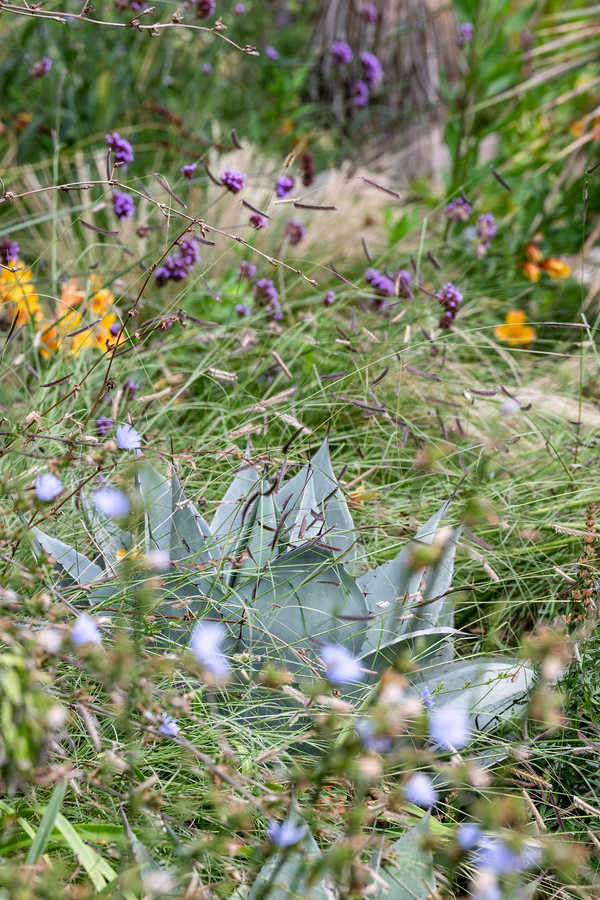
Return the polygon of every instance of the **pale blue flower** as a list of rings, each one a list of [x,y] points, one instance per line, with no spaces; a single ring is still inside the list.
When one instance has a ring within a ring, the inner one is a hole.
[[[421,699],[425,708],[430,710],[434,705],[434,701],[432,697],[428,687],[424,686],[421,692]]]
[[[94,619],[85,613],[81,613],[78,617],[71,631],[71,641],[78,646],[89,643],[102,644],[102,635]]]
[[[103,487],[93,492],[92,498],[96,507],[100,513],[107,517],[116,519],[125,517],[130,512],[130,503],[126,496],[118,489],[111,487]]]
[[[141,446],[141,437],[134,427],[128,424],[122,424],[117,427],[116,432],[116,436],[117,444],[120,449],[131,450],[138,450]]]
[[[180,728],[177,724],[176,720],[171,716],[164,712],[163,711],[161,718],[161,723],[158,730],[163,735],[171,737],[175,736],[180,732]]]
[[[230,670],[230,664],[221,649],[221,645],[226,635],[226,630],[221,622],[212,622],[204,620],[195,624],[190,640],[190,649],[196,660],[215,675],[221,677],[227,675]]]
[[[472,858],[474,864],[477,868],[490,870],[498,875],[504,875],[516,873],[537,867],[541,861],[541,849],[534,844],[528,843],[519,851],[514,850],[498,837],[485,835],[480,841],[479,845]]]
[[[366,719],[361,719],[356,722],[355,727],[364,749],[370,752],[378,753],[382,754],[390,751],[392,747],[392,742],[390,737],[385,734],[378,734],[374,723]]]
[[[364,677],[364,673],[359,660],[353,656],[351,652],[345,647],[341,645],[329,644],[325,644],[321,651],[321,657],[326,669],[326,677],[332,684],[339,685],[346,683],[361,681]]]
[[[471,741],[472,722],[468,713],[464,708],[448,707],[433,710],[429,713],[428,726],[430,736],[437,745],[443,749],[453,751],[463,748]]]
[[[267,830],[267,834],[270,840],[277,846],[281,848],[289,847],[298,843],[302,838],[307,830],[304,824],[297,825],[289,820],[279,823],[273,820],[269,824]]]
[[[438,800],[438,794],[434,787],[430,777],[422,773],[416,773],[407,780],[404,786],[404,794],[407,800],[422,808],[429,808]]]
[[[56,476],[49,472],[45,472],[38,475],[35,480],[35,491],[38,499],[45,502],[50,501],[60,494],[63,488],[61,480]]]
[[[457,835],[457,841],[461,849],[466,851],[471,850],[479,843],[483,836],[483,834],[479,826],[474,823],[465,823],[458,828]]]

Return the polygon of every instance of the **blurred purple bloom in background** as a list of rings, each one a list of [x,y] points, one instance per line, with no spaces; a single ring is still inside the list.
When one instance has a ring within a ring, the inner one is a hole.
[[[240,267],[239,273],[241,278],[248,280],[250,280],[256,275],[257,269],[256,265],[253,263],[245,260],[241,262]]]
[[[225,676],[230,670],[229,662],[221,649],[221,645],[227,633],[224,626],[221,622],[200,621],[194,627],[190,640],[190,649],[196,660],[215,675],[219,677]]]
[[[268,318],[272,319],[274,321],[279,321],[283,319],[283,314],[279,300],[275,298],[268,302],[265,308],[265,312]]]
[[[353,51],[347,42],[343,41],[334,41],[331,45],[331,53],[339,64],[351,63],[353,57]]]
[[[458,312],[463,296],[459,289],[452,282],[447,282],[443,287],[436,295],[441,305],[445,310],[439,322],[439,327],[443,329],[450,329]]]
[[[473,39],[474,33],[474,26],[470,23],[467,22],[459,24],[458,29],[458,33],[457,38],[459,47],[463,47],[467,43],[471,43]]]
[[[252,213],[249,220],[252,226],[257,230],[264,229],[269,227],[269,220],[265,217],[258,213]]]
[[[209,62],[204,62],[200,67],[200,71],[205,74],[211,74],[213,71],[213,67],[211,63]]]
[[[113,204],[115,215],[121,220],[131,217],[135,211],[135,205],[133,199],[126,193],[118,191],[113,191]]]
[[[280,55],[276,48],[270,45],[265,48],[265,55],[271,60],[275,61],[279,59]]]
[[[528,843],[519,851],[514,850],[498,837],[485,835],[480,839],[478,848],[472,856],[473,863],[477,869],[488,869],[498,875],[504,875],[516,873],[537,867],[541,861],[541,850],[534,844]]]
[[[18,258],[20,248],[18,243],[10,239],[6,234],[0,244],[0,263],[7,266]]]
[[[116,163],[124,167],[133,161],[134,157],[133,148],[129,141],[124,138],[117,132],[113,132],[105,135],[108,145],[114,157]]]
[[[332,305],[335,298],[334,290],[330,290],[326,292],[323,298],[323,305],[327,307]]]
[[[250,307],[247,305],[239,303],[235,305],[235,310],[239,317],[246,317],[250,315],[251,311]]]
[[[234,194],[241,191],[245,184],[246,178],[245,174],[234,170],[226,169],[220,176],[221,184]]]
[[[364,107],[368,105],[370,96],[369,86],[363,80],[356,80],[353,86],[353,102],[355,106]]]
[[[289,242],[293,246],[297,245],[304,239],[306,232],[305,228],[301,223],[296,220],[289,220],[285,227],[285,234]]]
[[[361,18],[365,21],[369,23],[375,23],[378,19],[379,16],[377,8],[374,3],[370,2],[366,2],[361,6],[360,11]]]
[[[325,666],[327,679],[334,685],[339,685],[351,682],[357,682],[363,680],[364,674],[360,661],[343,645],[329,644],[325,644],[321,650],[321,660]]]
[[[61,480],[56,476],[50,472],[46,472],[38,475],[35,480],[35,492],[38,499],[44,502],[50,501],[60,494],[63,488]]]
[[[102,635],[94,619],[85,613],[83,613],[78,616],[74,625],[71,631],[71,640],[77,647],[88,643],[102,644]]]
[[[294,187],[294,178],[288,175],[284,175],[277,179],[275,188],[277,197],[282,198],[288,195]]]
[[[242,3],[238,3],[234,6],[233,11],[234,15],[243,15],[245,12],[245,5]]]
[[[182,167],[181,170],[182,175],[187,179],[190,180],[194,177],[195,170],[197,166],[196,162],[195,163],[187,164]]]
[[[281,848],[289,847],[298,843],[304,835],[306,831],[305,825],[296,825],[288,819],[281,823],[272,820],[267,827],[267,834],[272,843]]]
[[[32,65],[29,73],[36,77],[40,78],[45,76],[51,70],[52,66],[52,60],[46,56]]]
[[[460,221],[465,222],[469,219],[473,212],[473,207],[463,194],[460,197],[452,199],[445,207],[445,213],[448,218],[453,221]]]
[[[197,18],[204,19],[211,17],[214,14],[216,6],[216,0],[196,0],[196,14]]]
[[[475,823],[465,823],[460,826],[457,832],[457,841],[461,849],[465,851],[472,850],[480,841],[483,836],[481,829]]]
[[[96,421],[96,425],[100,436],[105,437],[112,427],[113,421],[111,417],[101,416]]]
[[[116,435],[117,444],[120,449],[129,450],[136,450],[141,448],[141,436],[132,425],[126,423],[117,426]]]
[[[365,74],[365,80],[370,88],[376,87],[381,81],[383,77],[383,71],[379,59],[372,53],[366,51],[360,54],[360,58]]]
[[[434,705],[434,701],[431,695],[428,687],[423,687],[421,694],[421,698],[423,705],[426,709],[431,709]]]
[[[130,508],[130,503],[126,496],[118,489],[111,487],[103,487],[93,492],[92,498],[96,507],[100,513],[109,518],[123,518],[128,515]]]
[[[140,386],[131,379],[127,379],[124,384],[124,388],[127,392],[129,399],[134,400],[138,391]]]
[[[272,280],[266,278],[262,278],[255,283],[254,290],[254,296],[261,304],[269,303],[278,300],[278,293]]]
[[[438,794],[434,787],[430,777],[422,773],[416,773],[407,780],[404,786],[404,794],[407,800],[422,808],[426,809],[432,806],[438,800]]]
[[[397,272],[396,278],[398,281],[401,295],[407,297],[411,296],[412,280],[412,276],[409,271],[402,269]]]
[[[365,273],[365,278],[368,284],[372,286],[377,292],[383,295],[395,295],[395,286],[392,280],[388,277],[384,275],[378,270],[374,268],[368,268]]]

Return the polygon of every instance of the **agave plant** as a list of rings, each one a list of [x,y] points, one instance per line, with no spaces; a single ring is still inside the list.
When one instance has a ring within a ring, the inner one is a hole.
[[[516,660],[499,657],[454,661],[454,614],[451,587],[458,530],[445,529],[445,540],[440,542],[439,526],[448,504],[442,506],[395,557],[362,574],[360,539],[332,467],[327,438],[309,462],[288,481],[271,483],[248,462],[237,471],[209,525],[185,495],[174,468],[166,478],[141,458],[136,459],[135,489],[143,506],[145,552],[159,559],[162,577],[155,611],[165,640],[186,644],[194,618],[220,618],[227,627],[229,654],[244,653],[246,661],[283,663],[298,679],[320,675],[319,652],[324,642],[344,645],[359,659],[372,681],[408,647],[418,654],[420,668],[413,678],[415,691],[424,685],[441,691],[440,702],[467,705],[478,715],[478,727],[484,727],[506,712],[526,693],[531,673]],[[55,559],[69,585],[81,587],[92,610],[115,606],[115,597],[130,598],[142,578],[123,562],[135,546],[134,536],[100,515],[89,498],[83,498],[83,510],[99,551],[94,559],[35,528],[36,542]]]

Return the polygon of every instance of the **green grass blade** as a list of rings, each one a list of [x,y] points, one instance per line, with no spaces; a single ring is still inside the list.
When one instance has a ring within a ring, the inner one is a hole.
[[[117,878],[117,872],[93,848],[87,845],[77,833],[75,829],[62,814],[58,813],[56,817],[55,825],[82,866],[86,871],[96,890],[100,891],[110,882]]]
[[[32,865],[41,857],[47,845],[54,827],[56,818],[60,811],[63,801],[66,789],[66,781],[60,781],[55,787],[49,802],[45,810],[26,857],[26,865]]]

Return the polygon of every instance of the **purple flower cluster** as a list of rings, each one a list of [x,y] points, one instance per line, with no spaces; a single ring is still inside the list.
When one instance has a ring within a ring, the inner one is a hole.
[[[278,301],[278,293],[272,280],[266,278],[262,278],[255,283],[254,290],[254,296],[261,305]]]
[[[373,2],[366,2],[361,6],[360,11],[361,18],[365,21],[369,23],[375,23],[378,19],[379,16],[377,8]]]
[[[50,70],[52,66],[52,60],[48,57],[43,57],[42,59],[33,64],[30,70],[30,74],[36,77],[40,78],[45,76]]]
[[[241,262],[240,267],[239,273],[241,278],[246,280],[250,280],[256,275],[257,269],[256,265],[248,261],[245,260]]]
[[[192,236],[188,236],[180,241],[178,245],[179,251],[168,255],[161,266],[156,269],[155,274],[155,279],[157,286],[163,286],[169,281],[173,281],[178,282],[184,280],[188,275],[190,271],[200,258],[197,246],[196,239]]]
[[[111,417],[101,416],[96,421],[97,430],[101,437],[105,437],[111,429],[113,424],[113,421]]]
[[[265,54],[270,60],[275,61],[279,59],[280,55],[276,48],[270,45],[265,48]]]
[[[338,64],[346,64],[351,62],[353,58],[353,51],[347,42],[343,41],[334,41],[331,45],[331,53]]]
[[[285,230],[285,234],[291,246],[296,246],[305,238],[306,231],[303,225],[296,220],[289,220],[286,225]]]
[[[18,244],[5,235],[0,245],[0,263],[3,265],[8,266],[18,258],[20,248]]]
[[[277,180],[276,185],[276,193],[277,197],[282,198],[286,196],[290,193],[294,186],[294,178],[288,175],[283,175]]]
[[[360,107],[366,107],[369,102],[370,93],[368,85],[363,80],[357,80],[353,86],[353,105]]]
[[[405,297],[411,297],[412,281],[412,276],[409,271],[402,269],[396,273],[396,280],[398,281],[399,285],[400,294]]]
[[[330,306],[334,303],[335,295],[333,289],[326,292],[323,298],[323,305],[326,307]]]
[[[487,254],[491,240],[496,236],[497,228],[494,217],[492,213],[484,213],[479,216],[476,225],[476,233],[478,240],[476,251],[478,258],[482,258]]]
[[[191,164],[187,164],[182,167],[181,170],[182,175],[187,179],[190,180],[194,177],[194,173],[197,166],[196,162]]]
[[[210,17],[214,14],[216,6],[216,0],[197,0],[196,5],[196,18],[205,19]]]
[[[368,268],[365,273],[365,278],[368,284],[376,290],[379,295],[386,296],[390,296],[395,294],[395,286],[393,281],[388,277],[375,268]]]
[[[245,6],[244,4],[240,2],[235,5],[233,9],[233,13],[236,15],[243,15],[245,12]]]
[[[378,58],[371,52],[366,51],[360,54],[360,60],[363,66],[364,72],[364,77],[367,84],[371,89],[376,87],[381,81],[383,77],[383,72],[381,64]]]
[[[252,213],[249,220],[252,226],[257,230],[264,229],[269,227],[269,222],[267,218],[258,213]]]
[[[235,310],[239,317],[246,317],[250,315],[251,311],[250,307],[245,304],[241,304],[237,303],[235,307]]]
[[[114,156],[115,162],[122,167],[126,167],[129,163],[133,162],[134,156],[132,145],[116,131],[106,135],[106,140],[108,145]]]
[[[441,305],[445,310],[440,319],[439,323],[439,327],[443,329],[450,329],[458,312],[458,311],[463,298],[462,293],[451,282],[447,282],[440,291],[436,295]]]
[[[462,47],[466,44],[472,42],[474,34],[474,29],[471,23],[466,22],[459,24],[458,29],[457,39],[459,47]]]
[[[118,191],[113,191],[113,206],[115,215],[122,220],[131,217],[135,211],[135,205],[133,199],[126,193]]]
[[[228,169],[226,169],[220,176],[220,180],[223,186],[233,193],[238,193],[244,187],[246,179],[246,175],[243,173]]]
[[[445,214],[451,221],[462,222],[466,222],[471,216],[473,212],[473,207],[464,195],[462,193],[461,196],[453,199],[449,202],[445,208]]]

